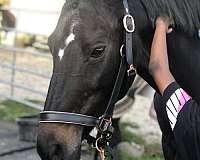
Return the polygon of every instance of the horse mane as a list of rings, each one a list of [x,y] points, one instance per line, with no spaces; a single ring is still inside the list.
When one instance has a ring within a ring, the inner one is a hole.
[[[157,16],[162,15],[166,15],[171,17],[174,22],[174,27],[181,30],[185,32],[188,32],[193,34],[197,32],[200,28],[200,0],[140,0],[140,1],[144,7],[149,17],[152,21],[152,25],[154,26],[155,20]]]

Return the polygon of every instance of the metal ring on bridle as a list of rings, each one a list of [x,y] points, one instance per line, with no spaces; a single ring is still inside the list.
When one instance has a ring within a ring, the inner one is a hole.
[[[102,148],[99,148],[98,143],[102,138],[100,137],[96,140],[95,145],[95,147],[99,153],[100,152],[102,151]]]
[[[123,19],[123,23],[124,27],[127,32],[132,33],[135,31],[135,23],[134,19],[130,14],[126,14]],[[129,25],[128,22],[129,18],[131,21],[131,22]]]
[[[123,51],[124,45],[123,43],[120,49],[120,55],[123,56]]]

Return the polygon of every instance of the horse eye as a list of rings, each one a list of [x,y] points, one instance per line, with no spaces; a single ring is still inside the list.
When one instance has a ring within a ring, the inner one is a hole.
[[[91,55],[92,58],[98,58],[102,56],[105,50],[105,46],[100,46],[102,47],[98,47],[94,49]]]

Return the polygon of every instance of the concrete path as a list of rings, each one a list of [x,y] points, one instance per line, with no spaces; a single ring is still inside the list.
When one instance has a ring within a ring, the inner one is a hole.
[[[4,156],[0,157],[0,160],[40,160],[40,159],[35,150],[36,149],[31,149],[33,150],[22,151],[24,152],[18,152]]]
[[[35,145],[34,143],[22,142],[18,140],[18,132],[17,127],[15,124],[6,122],[0,122],[0,160],[39,160],[39,158],[36,153],[35,150]]]
[[[16,125],[12,123],[6,122],[2,121],[4,122],[0,122],[0,160],[40,160],[35,148],[35,144],[33,143],[19,141],[18,136],[18,130]],[[82,156],[81,160],[92,160],[93,158],[89,153],[87,148],[83,147],[85,148],[83,152],[82,151]]]

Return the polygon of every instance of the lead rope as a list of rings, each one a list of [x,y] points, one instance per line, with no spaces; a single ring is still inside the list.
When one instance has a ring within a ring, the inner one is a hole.
[[[98,155],[100,158],[100,160],[105,160],[105,151],[107,151],[110,155],[112,160],[116,160],[116,158],[113,152],[113,149],[109,146],[106,145],[104,150],[103,148],[102,150],[102,148],[98,151],[97,149],[95,152],[95,159],[93,160],[98,160]]]
[[[100,158],[101,160],[105,160],[105,150],[103,149],[102,148],[99,152]]]

